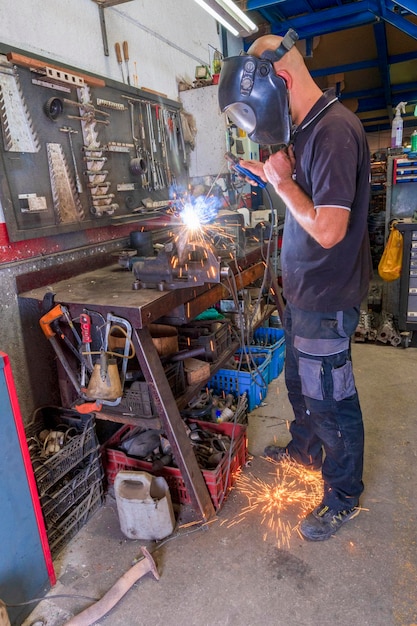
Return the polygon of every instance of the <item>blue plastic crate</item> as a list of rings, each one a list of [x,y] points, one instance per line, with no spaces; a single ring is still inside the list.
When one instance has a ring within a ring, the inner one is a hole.
[[[250,346],[246,346],[245,349],[238,349],[237,352],[240,358],[241,353],[244,352],[243,360],[246,364],[248,358],[252,367],[255,369],[263,364],[264,360],[269,356],[268,365],[262,372],[262,376],[266,383],[269,384],[275,376],[273,374],[275,370],[272,367],[272,350],[267,346],[263,347],[262,346]]]
[[[285,341],[284,330],[270,327],[260,327],[254,331],[253,340],[257,343],[263,343],[255,347],[261,349],[268,348],[271,352],[270,376],[270,380],[277,378],[283,370],[285,358]]]
[[[233,393],[240,395],[246,392],[248,401],[248,411],[250,412],[259,405],[266,396],[268,389],[269,368],[271,360],[271,354],[266,354],[265,357],[259,357],[259,363],[257,363],[257,368],[250,372],[225,369],[221,369],[208,381],[207,386],[217,392]]]

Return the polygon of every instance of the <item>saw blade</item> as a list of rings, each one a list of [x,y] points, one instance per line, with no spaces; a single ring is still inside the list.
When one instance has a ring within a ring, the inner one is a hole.
[[[84,219],[84,212],[76,190],[75,182],[70,173],[66,159],[61,144],[55,143],[46,143],[47,150],[48,162],[54,207],[60,223],[72,223]]]
[[[4,140],[4,150],[11,152],[18,152],[35,153],[40,151],[40,145],[28,109],[26,105],[16,70],[12,64],[8,62],[4,55],[0,55],[0,116]]]

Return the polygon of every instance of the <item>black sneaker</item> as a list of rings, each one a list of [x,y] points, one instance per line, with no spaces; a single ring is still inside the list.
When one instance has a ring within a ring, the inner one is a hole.
[[[300,531],[302,536],[306,539],[312,541],[319,541],[326,540],[336,533],[341,526],[346,522],[359,514],[360,509],[356,507],[349,510],[338,511],[330,509],[327,505],[321,504],[312,511],[300,524]]]
[[[287,451],[286,447],[282,447],[274,445],[270,445],[265,448],[264,452],[264,456],[273,460],[279,462],[285,459],[287,460],[291,460],[291,458]]]

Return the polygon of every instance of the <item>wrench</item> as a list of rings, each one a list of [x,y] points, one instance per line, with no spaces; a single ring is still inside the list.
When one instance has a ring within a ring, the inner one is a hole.
[[[78,171],[73,145],[72,138],[72,133],[78,133],[78,131],[68,126],[64,126],[60,128],[60,131],[68,134],[69,143],[71,155],[73,163],[75,177],[76,187],[78,193],[82,193],[83,189],[80,177]]]

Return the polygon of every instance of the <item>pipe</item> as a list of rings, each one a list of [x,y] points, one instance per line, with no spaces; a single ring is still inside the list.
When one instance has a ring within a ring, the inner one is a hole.
[[[69,620],[64,626],[91,626],[112,609],[134,584],[138,580],[149,572],[152,572],[157,581],[159,576],[155,563],[147,549],[142,546],[141,548],[144,558],[128,570],[106,593],[100,600]]]

